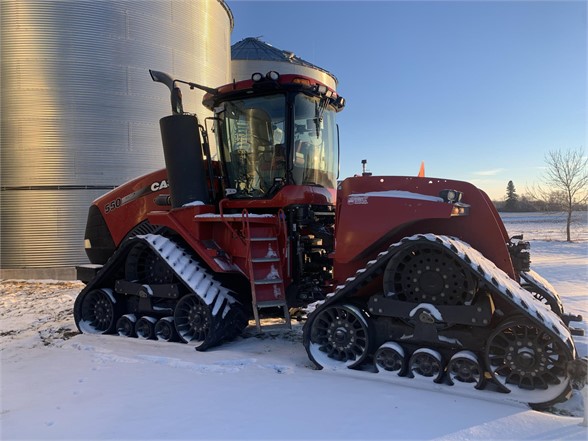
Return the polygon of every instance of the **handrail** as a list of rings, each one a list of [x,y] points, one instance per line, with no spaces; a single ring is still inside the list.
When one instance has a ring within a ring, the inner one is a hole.
[[[285,212],[281,209],[278,212],[278,234],[283,234],[285,244],[288,240],[288,231]]]
[[[286,221],[286,217],[285,213],[283,209],[279,209],[277,214],[278,220],[278,230],[277,234],[278,238],[283,233],[283,238],[284,248],[285,252],[279,252],[281,267],[286,269],[290,277],[290,268],[285,259],[289,259],[289,242],[287,226]]]
[[[250,243],[251,236],[250,238],[250,232],[249,213],[247,209],[243,209],[242,211],[242,215],[241,219],[243,236],[248,247],[250,249],[249,243]],[[250,250],[247,252],[250,253]]]

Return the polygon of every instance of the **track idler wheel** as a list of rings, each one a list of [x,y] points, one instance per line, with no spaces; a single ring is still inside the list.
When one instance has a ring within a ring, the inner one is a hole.
[[[447,370],[448,380],[449,384],[454,385],[460,383],[470,384],[479,390],[482,386],[482,382],[484,378],[483,374],[483,370],[476,355],[470,351],[460,351],[452,356],[448,364]]]
[[[157,321],[155,328],[155,334],[157,339],[163,341],[172,342],[178,340],[178,335],[173,322],[173,317],[164,317]]]
[[[136,322],[135,327],[135,331],[138,338],[142,339],[146,339],[150,340],[155,339],[155,324],[157,320],[155,318],[147,316],[143,316]]]
[[[408,369],[412,376],[416,378],[421,377],[431,378],[435,382],[439,382],[444,372],[444,367],[441,355],[439,352],[426,348],[420,348],[415,351],[410,358],[408,365]]]
[[[154,284],[171,284],[174,280],[174,275],[173,271],[162,258],[155,253],[146,243],[137,243],[130,251],[127,256],[125,263],[125,279],[131,281],[136,281],[141,283]]]
[[[388,262],[384,273],[383,284],[384,293],[388,296],[395,296],[402,300],[418,303],[429,303],[435,305],[463,305],[471,303],[477,290],[477,282],[465,265],[447,250],[428,241],[423,242],[415,241],[406,246]]]
[[[341,367],[354,368],[365,360],[371,347],[371,340],[368,319],[364,312],[354,305],[345,304],[345,305],[329,305],[308,318],[313,321],[310,325],[310,337],[307,350],[312,361],[320,367],[340,368]]]
[[[116,327],[116,331],[120,336],[129,337],[136,337],[135,328],[135,324],[137,320],[135,314],[127,314],[122,316],[117,320]]]
[[[378,372],[396,373],[399,375],[404,375],[406,367],[405,351],[397,342],[386,342],[377,350],[374,356],[374,363]]]
[[[568,358],[560,346],[560,342],[548,333],[526,319],[521,317],[510,320],[498,326],[488,339],[486,353],[486,361],[493,376],[507,391],[512,387],[530,391],[545,390],[549,388],[562,386],[566,378]]]
[[[76,324],[81,332],[95,334],[106,334],[114,332],[118,316],[118,305],[111,289],[106,288],[91,290],[78,297],[74,306],[74,313]]]
[[[180,299],[175,308],[173,317],[176,330],[181,341],[198,346],[203,345],[208,337],[211,329],[212,317],[209,307],[203,302],[201,298],[194,294],[188,294]]]

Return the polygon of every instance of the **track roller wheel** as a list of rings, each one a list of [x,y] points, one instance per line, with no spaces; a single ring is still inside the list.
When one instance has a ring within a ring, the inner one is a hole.
[[[560,346],[559,342],[547,332],[539,328],[528,320],[524,318],[516,318],[499,325],[491,335],[487,343],[486,355],[487,363],[494,378],[509,391],[508,384],[524,390],[544,390],[562,384],[567,374],[567,369],[568,358]]]
[[[157,321],[155,325],[155,334],[157,339],[163,341],[169,341],[167,342],[177,341],[178,337],[173,321],[173,317],[165,317]]]
[[[120,336],[129,337],[136,337],[135,328],[135,324],[137,320],[135,314],[127,314],[122,316],[117,320],[116,327],[116,331]]]
[[[368,319],[363,311],[353,305],[347,304],[343,305],[331,305],[319,311],[315,318],[311,316],[310,340],[307,349],[312,361],[321,367],[339,368],[341,367],[354,368],[364,361],[368,354],[371,345],[370,330],[368,326]]]
[[[413,377],[423,377],[432,378],[434,382],[439,382],[443,374],[444,370],[442,358],[439,352],[426,348],[420,348],[415,351],[410,358],[408,368]]]
[[[448,364],[447,370],[448,374],[448,382],[452,385],[459,383],[468,383],[479,389],[482,385],[483,375],[483,370],[476,355],[470,351],[460,351],[453,355]]]
[[[75,317],[76,323],[81,332],[93,334],[108,334],[114,331],[118,315],[116,301],[111,289],[103,288],[105,289],[96,289],[86,292],[83,296],[79,296],[74,307]]]
[[[173,317],[176,330],[181,341],[199,346],[204,343],[209,334],[212,321],[210,309],[196,294],[188,294],[180,299],[175,308]]]
[[[405,372],[406,362],[404,349],[396,342],[385,342],[376,352],[374,358],[374,362],[376,369],[380,372],[396,373],[402,376]]]
[[[157,320],[155,318],[147,316],[143,316],[136,322],[135,327],[135,331],[138,338],[143,339],[155,339],[155,324]]]

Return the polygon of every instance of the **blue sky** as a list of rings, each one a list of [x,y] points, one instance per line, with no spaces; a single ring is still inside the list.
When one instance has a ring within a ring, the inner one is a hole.
[[[425,161],[426,175],[470,181],[486,191],[495,199],[505,198],[507,182],[512,179],[519,194],[538,181],[544,170],[546,153],[550,150],[587,147],[587,1],[430,1],[257,1],[233,0],[227,2],[235,17],[232,44],[246,37],[258,37],[277,48],[292,51],[298,56],[333,73],[339,79],[338,92],[346,98],[347,106],[338,118],[341,137],[341,178],[361,171],[361,159],[368,159],[368,168],[377,175],[417,175],[421,161]]]

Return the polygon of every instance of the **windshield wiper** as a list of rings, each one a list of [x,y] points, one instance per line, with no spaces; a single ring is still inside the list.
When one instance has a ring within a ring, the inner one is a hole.
[[[315,102],[315,116],[314,120],[316,128],[316,132],[317,138],[320,138],[320,132],[323,120],[323,114],[325,109],[326,109],[328,101],[326,97],[322,98],[321,98],[319,102]]]

